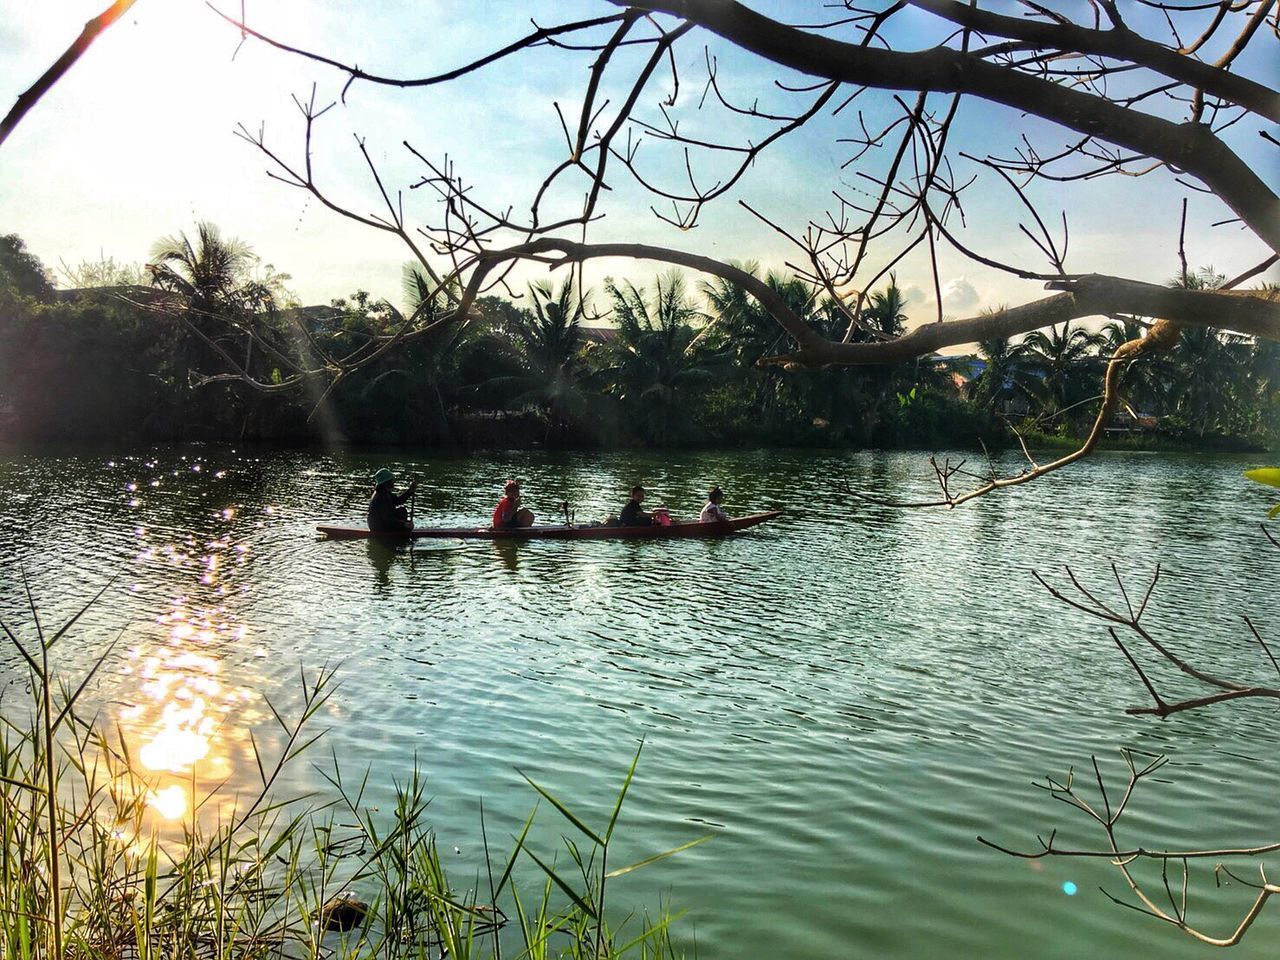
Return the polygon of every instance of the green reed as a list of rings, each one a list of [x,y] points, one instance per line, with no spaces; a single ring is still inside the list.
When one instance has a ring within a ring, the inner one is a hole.
[[[146,825],[148,780],[138,772],[123,736],[80,711],[84,691],[108,660],[115,643],[104,649],[74,687],[60,680],[49,655],[102,593],[52,633],[46,632],[29,589],[27,596],[34,636],[24,640],[0,620],[0,630],[23,660],[30,680],[23,692],[10,686],[0,708],[0,957],[16,960],[131,960],[297,958],[416,960],[675,957],[668,912],[610,920],[605,897],[620,877],[703,841],[705,837],[619,868],[609,868],[615,829],[640,756],[637,749],[603,829],[597,829],[542,785],[528,781],[564,825],[563,850],[557,856],[535,850],[530,838],[537,807],[504,857],[493,857],[483,816],[479,825],[485,853],[485,876],[462,891],[445,869],[428,817],[426,784],[416,762],[407,781],[396,785],[394,810],[381,814],[364,801],[369,775],[347,780],[335,760],[322,772],[329,789],[324,797],[287,792],[280,774],[316,745],[315,718],[336,688],[332,669],[301,673],[302,707],[291,719],[267,703],[280,746],[268,755],[250,735],[258,782],[250,797],[236,797],[228,812],[212,811],[219,787],[194,797],[175,838]],[[361,900],[358,920],[342,933],[325,929],[336,897],[353,894]],[[542,879],[531,889],[520,888],[515,878],[533,865]]]

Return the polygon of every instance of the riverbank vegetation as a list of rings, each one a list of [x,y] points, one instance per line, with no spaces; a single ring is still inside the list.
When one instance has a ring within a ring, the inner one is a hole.
[[[623,805],[640,756],[624,771],[615,801],[596,828],[543,786],[528,780],[537,797],[554,811],[564,834],[559,852],[536,840],[532,812],[505,857],[492,849],[484,822],[469,841],[484,848],[484,875],[455,884],[438,841],[427,819],[428,785],[418,768],[394,789],[394,803],[381,808],[367,796],[368,772],[344,775],[337,763],[317,765],[325,789],[312,793],[286,786],[285,768],[298,764],[322,736],[316,719],[335,688],[332,670],[300,676],[301,704],[294,718],[267,704],[276,724],[258,730],[250,741],[257,775],[250,784],[205,786],[192,766],[185,782],[160,789],[141,771],[125,731],[111,728],[83,701],[85,691],[111,655],[113,643],[74,686],[58,676],[55,657],[84,610],[56,630],[44,631],[32,600],[29,636],[0,622],[0,629],[28,667],[28,699],[11,687],[0,711],[0,955],[13,960],[116,960],[296,958],[490,958],[558,958],[675,957],[667,914],[635,916],[616,906],[618,879],[708,839],[704,836],[627,865],[610,860]]]
[[[12,438],[246,439],[287,443],[337,439],[357,443],[474,447],[560,447],[792,445],[918,446],[1013,444],[1017,434],[1040,446],[1072,445],[1096,413],[1100,373],[1118,345],[1142,332],[1139,320],[1115,321],[1096,331],[1070,322],[1022,337],[985,339],[969,355],[930,355],[906,364],[792,371],[758,362],[795,346],[758,301],[728,279],[696,284],[674,271],[646,286],[615,278],[590,291],[571,284],[533,284],[516,299],[481,297],[471,322],[440,324],[369,360],[411,315],[447,314],[447,297],[417,270],[406,268],[403,310],[362,290],[324,306],[301,306],[289,292],[287,277],[208,223],[160,241],[146,267],[104,262],[63,268],[64,290],[15,235],[4,237],[0,254],[0,431]],[[1111,436],[1123,447],[1237,449],[1270,444],[1280,409],[1280,349],[1272,342],[1189,325],[1172,351],[1134,362]],[[845,334],[846,315],[803,280],[746,266],[811,326],[836,340]],[[903,295],[894,277],[871,296],[853,340],[901,336],[907,320]],[[306,381],[287,389],[303,355],[360,359],[361,364],[335,387]],[[1213,288],[1224,278],[1207,268],[1181,282]],[[256,388],[238,370],[269,388]]]

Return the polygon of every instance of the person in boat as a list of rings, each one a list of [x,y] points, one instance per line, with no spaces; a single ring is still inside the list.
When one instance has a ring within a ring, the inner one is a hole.
[[[504,484],[504,495],[497,504],[492,516],[492,525],[494,529],[510,529],[532,527],[535,518],[532,511],[521,506],[521,488],[519,482],[513,479]]]
[[[407,490],[402,493],[397,493],[394,488],[395,477],[391,470],[384,468],[378,470],[373,479],[374,491],[369,503],[367,515],[368,526],[371,531],[381,533],[412,530],[412,523],[403,504],[413,496],[417,487],[416,477],[410,484]]]
[[[653,517],[642,509],[642,504],[646,493],[642,486],[637,485],[632,488],[629,500],[623,507],[618,516],[618,525],[626,527],[643,526],[650,526],[656,523]]]
[[[699,522],[726,522],[730,519],[727,513],[721,507],[724,497],[723,493],[718,486],[713,486],[709,491],[707,504],[702,509],[699,516]]]

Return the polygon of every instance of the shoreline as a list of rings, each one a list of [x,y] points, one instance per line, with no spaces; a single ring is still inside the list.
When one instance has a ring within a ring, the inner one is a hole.
[[[118,455],[122,450],[144,450],[162,448],[223,448],[277,452],[313,453],[317,455],[415,452],[448,459],[489,454],[589,454],[606,455],[651,452],[661,450],[686,454],[709,453],[743,453],[773,451],[811,451],[815,453],[865,453],[916,452],[926,455],[945,450],[1000,453],[1019,452],[1016,440],[999,444],[957,440],[945,444],[884,446],[805,443],[708,444],[652,446],[643,444],[599,446],[579,445],[458,445],[344,441],[339,443],[308,441],[216,438],[204,439],[144,439],[126,438],[79,440],[72,438],[0,438],[0,454],[44,454],[52,451],[90,454]],[[1280,449],[1280,441],[1268,443],[1237,439],[1192,443],[1159,437],[1103,438],[1090,456],[1102,453],[1163,453],[1187,455],[1225,455],[1270,454]],[[1081,446],[1083,438],[1036,435],[1027,438],[1027,449],[1033,452],[1068,452]]]

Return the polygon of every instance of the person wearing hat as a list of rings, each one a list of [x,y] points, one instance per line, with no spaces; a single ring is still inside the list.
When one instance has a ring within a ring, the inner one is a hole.
[[[410,530],[413,526],[403,505],[416,492],[417,482],[416,477],[404,493],[396,493],[394,489],[394,474],[387,468],[379,469],[373,479],[374,491],[369,503],[367,518],[369,529],[374,532],[384,533]]]
[[[504,487],[504,495],[497,504],[492,517],[492,525],[494,529],[512,529],[532,526],[534,522],[534,514],[529,509],[521,507],[521,489],[518,481],[513,479],[507,481]]]
[[[711,522],[724,522],[730,519],[726,512],[720,506],[724,499],[724,495],[718,486],[713,486],[709,492],[708,502],[702,509],[699,516],[699,521],[704,523]]]

